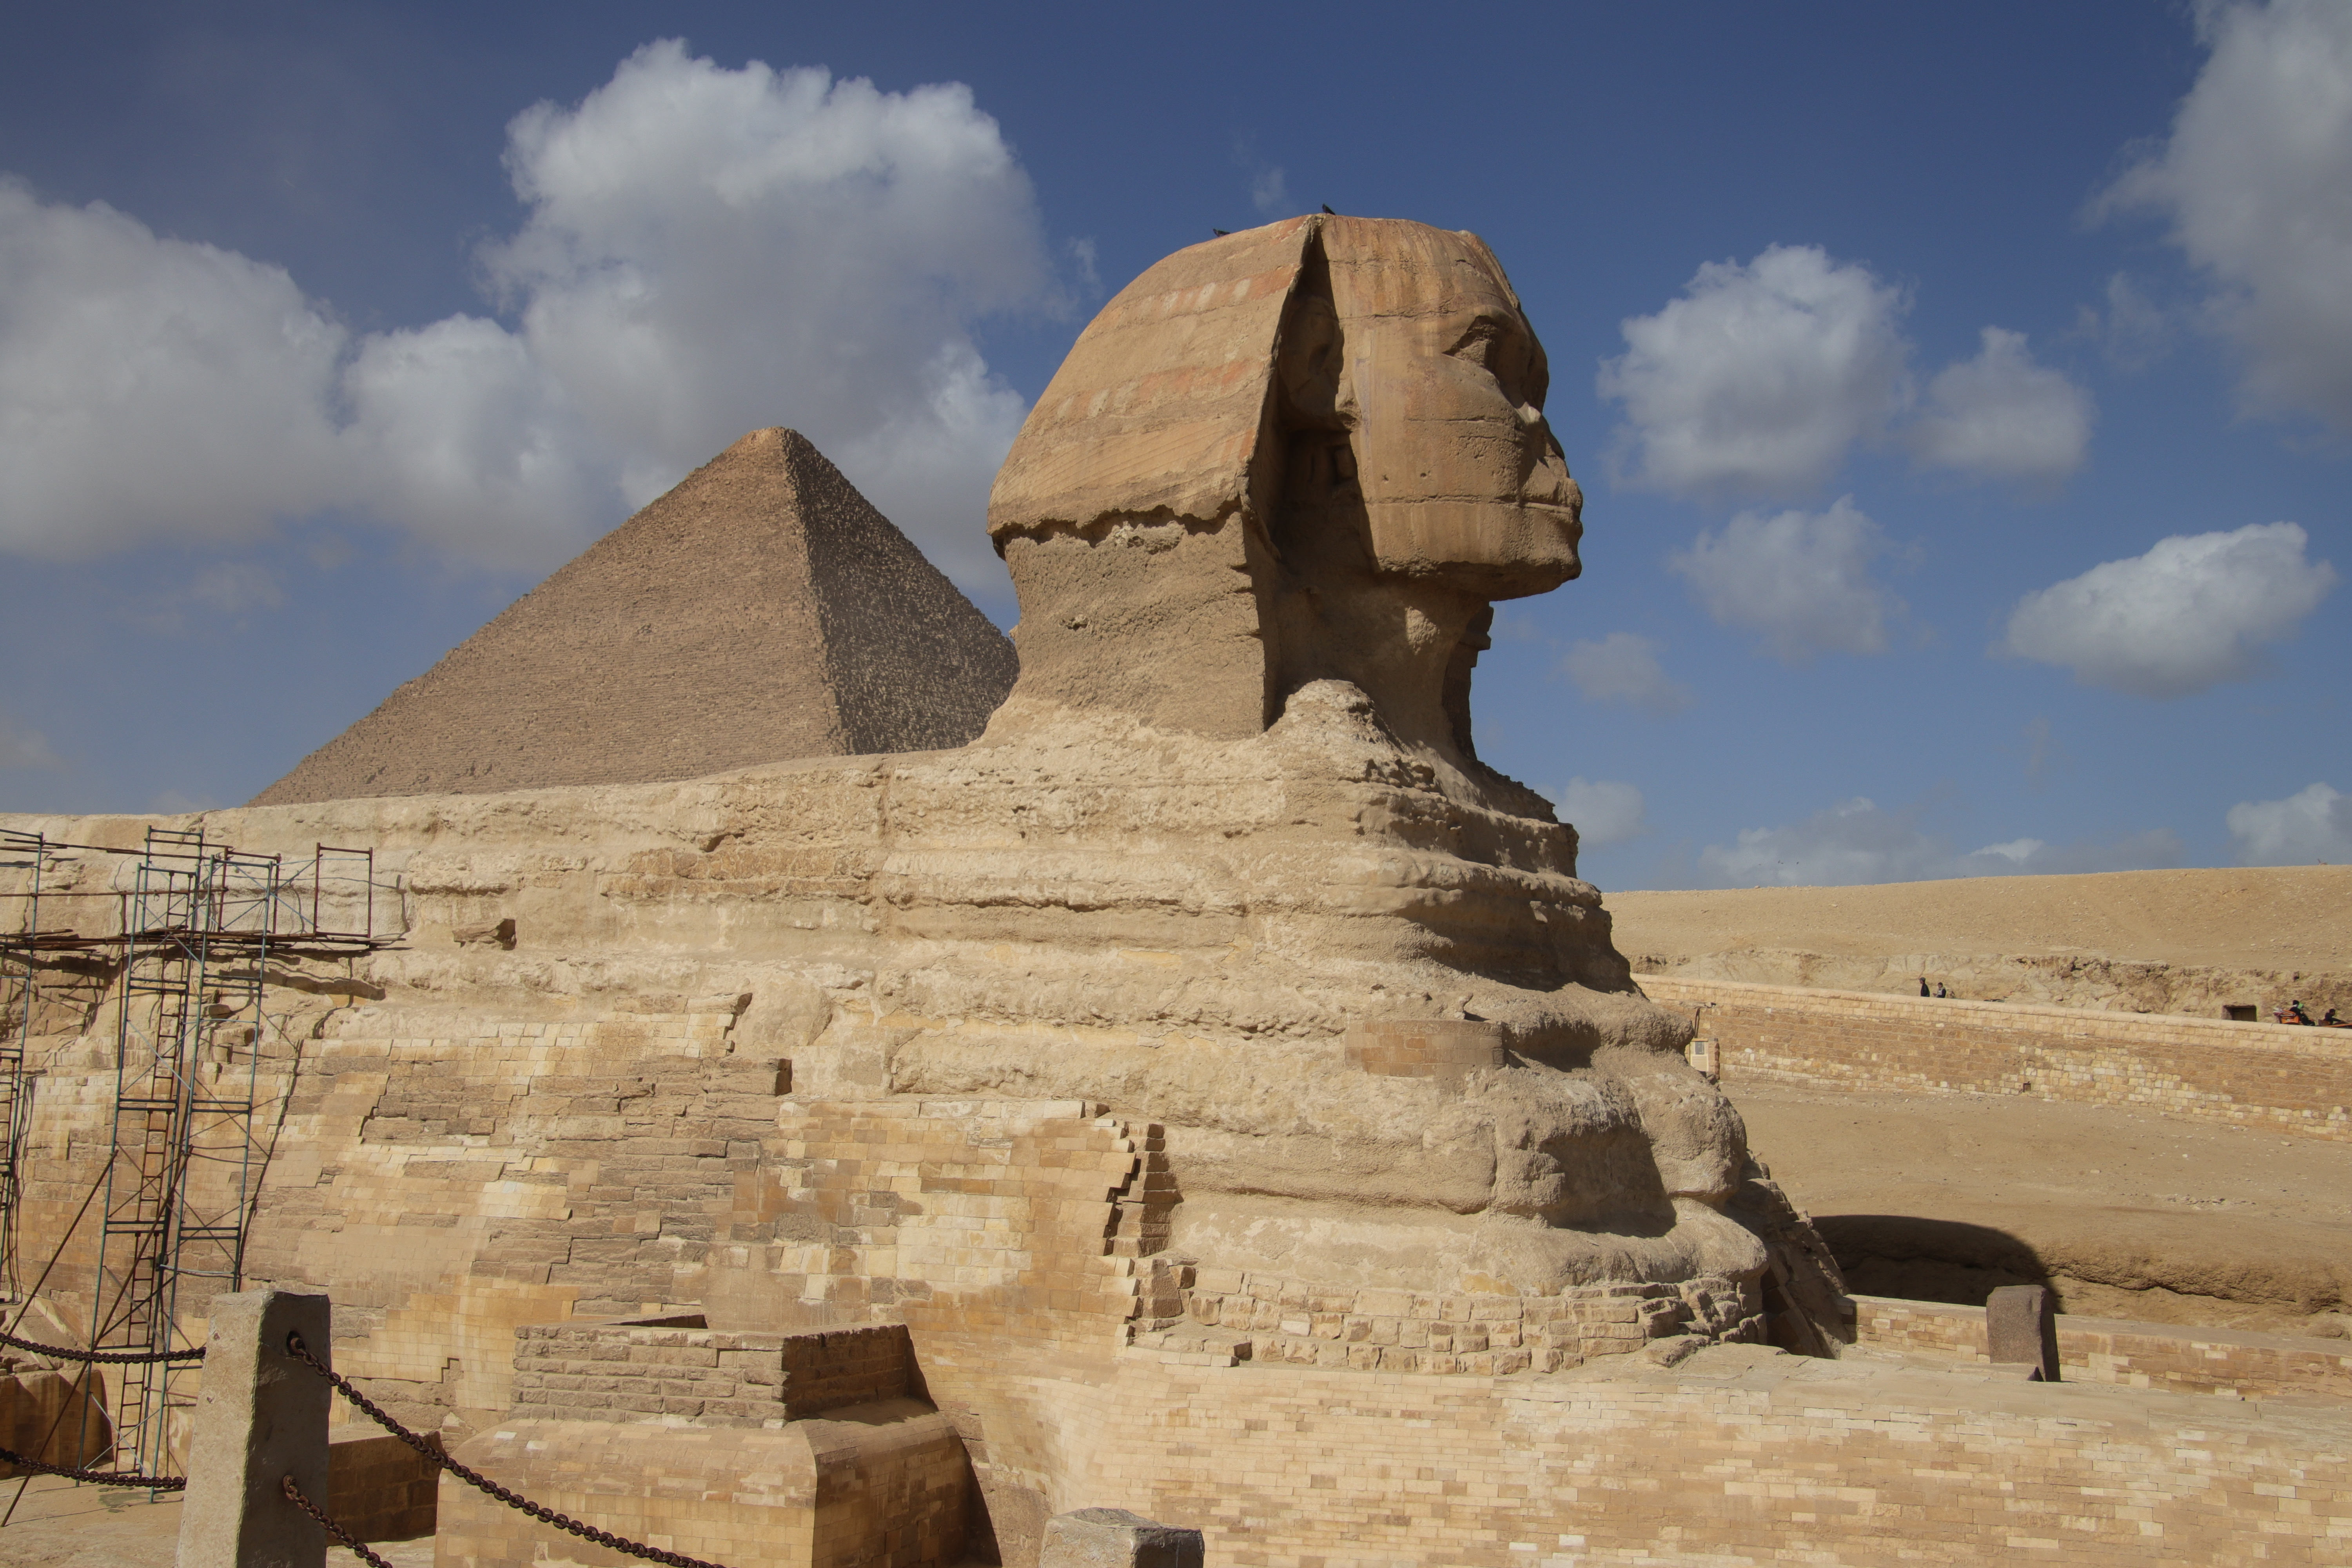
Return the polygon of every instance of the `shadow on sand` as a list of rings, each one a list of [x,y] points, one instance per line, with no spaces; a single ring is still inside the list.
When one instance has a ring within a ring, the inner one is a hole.
[[[1832,1249],[1850,1291],[1866,1295],[1980,1306],[1993,1289],[2013,1284],[2051,1285],[2051,1275],[2029,1242],[2000,1229],[1956,1221],[1887,1215],[1816,1215],[1813,1225]]]

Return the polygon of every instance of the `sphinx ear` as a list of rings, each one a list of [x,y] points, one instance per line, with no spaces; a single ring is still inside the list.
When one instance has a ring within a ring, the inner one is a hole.
[[[1343,362],[1340,327],[1335,308],[1328,297],[1302,289],[1291,302],[1281,327],[1276,352],[1276,374],[1289,424],[1311,427],[1338,428],[1344,426],[1338,411],[1339,384]]]

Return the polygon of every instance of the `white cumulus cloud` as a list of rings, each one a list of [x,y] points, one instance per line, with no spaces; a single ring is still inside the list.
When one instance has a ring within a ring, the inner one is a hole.
[[[1982,330],[1980,353],[1940,371],[1928,385],[1926,409],[1905,431],[1905,439],[1919,462],[1954,469],[1975,478],[2053,483],[2074,474],[2084,461],[2095,413],[2090,395],[2061,373],[2033,361],[2022,333],[1990,326]]]
[[[2103,563],[2075,577],[2024,596],[2011,612],[2004,636],[1993,651],[2068,667],[2079,681],[2153,699],[2192,695],[2222,682],[2250,679],[2264,668],[2263,645],[2287,637],[2317,607],[2337,579],[2331,563],[2307,561],[2305,531],[2290,521],[2162,539],[2142,556]]]
[[[618,448],[604,448],[560,381],[522,340],[488,319],[455,315],[420,329],[388,331],[365,339],[344,372],[345,393],[357,417],[344,434],[355,468],[369,478],[350,502],[458,557],[503,565],[543,564],[564,557],[626,509],[618,482]]]
[[[2211,51],[2161,147],[2135,165],[2103,196],[2094,210],[2151,209],[2168,218],[2173,240],[2213,284],[2212,317],[2243,356],[2243,398],[2252,409],[2303,412],[2352,435],[2352,7],[2338,0],[2273,0],[2273,4],[2208,4],[2199,7],[2200,28]]]
[[[1627,420],[1618,428],[1612,465],[1629,482],[1685,495],[1802,494],[1821,487],[1838,470],[1853,443],[1878,435],[1901,401],[1907,347],[1898,329],[1905,298],[1862,265],[1835,262],[1819,247],[1773,246],[1747,264],[1713,262],[1702,265],[1683,295],[1656,313],[1621,322],[1628,352],[1602,364],[1597,384],[1602,397],[1623,403]]]
[[[1958,854],[1949,839],[1922,827],[1919,807],[1885,811],[1865,797],[1856,797],[1833,805],[1800,823],[1739,831],[1731,846],[1707,846],[1697,858],[1702,879],[1713,886],[1831,886],[2009,875],[2050,874],[2168,868],[2182,862],[2182,845],[2169,829],[2149,830],[2105,844],[2085,842],[2062,847],[2027,837]]]
[[[1597,701],[1619,702],[1655,713],[1669,714],[1689,708],[1696,699],[1688,687],[1666,675],[1657,657],[1660,645],[1651,639],[1625,632],[1613,632],[1600,639],[1578,639],[1562,658],[1561,668],[1585,697]]]
[[[1045,302],[1052,272],[1030,185],[997,127],[960,84],[890,93],[817,69],[722,68],[670,41],[644,47],[575,109],[541,104],[515,120],[506,162],[531,216],[520,233],[489,255],[492,276],[521,303],[521,337],[597,436],[621,452],[621,480],[630,504],[641,504],[754,424],[792,424],[845,463],[877,504],[924,541],[975,559],[988,549],[980,525],[988,481],[1025,411],[1021,398],[986,372],[966,330],[974,318]]]
[[[1852,448],[1897,431],[1919,462],[1977,479],[2055,482],[2082,466],[2095,415],[2090,395],[2060,372],[2033,361],[2021,333],[1987,326],[1977,356],[1948,366],[1931,381],[1926,411],[1905,425],[1914,391],[1906,368],[1915,350],[1900,328],[1909,300],[1863,264],[1836,261],[1819,247],[1772,246],[1748,263],[1704,263],[1680,297],[1655,313],[1622,321],[1627,352],[1601,364],[1598,392],[1624,407],[1608,460],[1618,481],[1688,497],[1802,496],[1817,491],[1842,469]]]
[[[2284,800],[2239,803],[2225,814],[2234,862],[2242,866],[2324,863],[2352,864],[2352,795],[2342,795],[2326,783],[2315,783]]]
[[[1879,654],[1888,647],[1889,626],[1908,614],[1905,604],[1872,576],[1871,566],[1888,548],[1880,529],[1845,497],[1822,512],[1740,513],[1717,532],[1702,531],[1690,549],[1669,556],[1669,567],[1685,579],[1701,605],[1717,623],[1756,632],[1777,658],[1802,665],[1821,651]]]
[[[1644,798],[1640,789],[1633,784],[1614,781],[1591,781],[1579,776],[1571,779],[1557,796],[1560,817],[1577,829],[1582,848],[1600,848],[1629,841],[1647,832]]]
[[[86,557],[160,537],[213,543],[255,537],[278,518],[308,511],[341,493],[340,443],[330,407],[348,334],[306,299],[286,271],[214,247],[161,238],[133,218],[97,203],[83,209],[42,203],[20,183],[0,180],[0,547],[55,558]]]
[[[784,423],[803,431],[947,569],[974,582],[996,571],[981,526],[988,484],[1025,410],[1021,397],[986,368],[970,330],[983,316],[1057,305],[1053,269],[1029,183],[994,123],[959,84],[890,92],[815,69],[723,68],[667,41],[638,49],[578,106],[537,105],[512,122],[505,161],[528,220],[484,258],[503,320],[472,315],[354,338],[278,268],[162,237],[110,209],[47,206],[17,184],[0,187],[0,548],[53,556],[84,555],[144,542],[248,539],[278,520],[339,507],[367,512],[465,559],[544,566],[572,552],[753,426]]]

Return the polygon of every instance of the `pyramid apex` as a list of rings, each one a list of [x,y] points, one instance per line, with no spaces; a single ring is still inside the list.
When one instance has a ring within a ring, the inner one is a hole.
[[[720,458],[761,453],[792,454],[798,450],[814,451],[814,444],[798,431],[783,426],[770,426],[751,430],[741,437],[720,454]]]

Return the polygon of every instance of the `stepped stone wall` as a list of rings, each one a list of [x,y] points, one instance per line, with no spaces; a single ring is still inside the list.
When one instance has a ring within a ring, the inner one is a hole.
[[[2352,1031],[1955,1000],[1925,999],[1652,974],[1639,978],[1645,994],[1663,1005],[1690,1010],[1731,1075],[1747,1067],[1795,1073],[1854,1085],[1929,1092],[1972,1092],[2137,1108],[2242,1127],[2338,1141],[2352,1140]]]

